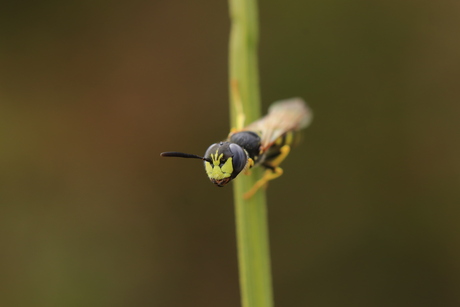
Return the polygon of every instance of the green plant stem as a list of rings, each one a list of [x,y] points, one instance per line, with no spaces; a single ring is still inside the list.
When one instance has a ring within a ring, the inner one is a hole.
[[[268,230],[267,210],[265,193],[262,189],[246,201],[242,195],[251,188],[262,174],[260,168],[254,168],[249,176],[241,175],[233,182],[234,192],[238,255],[242,307],[272,307],[273,303]],[[258,35],[257,0],[229,0],[231,19],[231,28],[229,61],[230,95],[230,111],[232,128],[237,127],[237,98],[231,84],[236,82],[243,107],[247,124],[260,117],[260,101],[257,54]]]

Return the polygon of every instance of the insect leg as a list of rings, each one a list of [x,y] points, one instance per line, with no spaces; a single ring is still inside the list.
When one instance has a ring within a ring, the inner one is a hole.
[[[272,160],[266,163],[266,166],[269,168],[275,168],[279,166],[282,162],[287,157],[290,152],[290,147],[289,145],[285,145],[280,148],[280,154],[275,158]]]
[[[266,186],[268,182],[269,181],[275,179],[283,174],[283,170],[279,167],[277,167],[272,170],[266,170],[263,177],[255,183],[255,184],[249,191],[244,194],[244,198],[247,199],[251,198],[259,189]]]
[[[243,170],[243,171],[245,175],[249,175],[251,174],[251,170],[250,170],[254,165],[255,164],[253,159],[251,158],[249,158],[247,163],[244,169]]]
[[[288,155],[290,151],[290,145],[285,145],[280,148],[280,153],[274,160],[270,161],[270,163],[266,165],[269,169],[266,170],[262,178],[258,180],[255,184],[249,191],[244,194],[244,198],[247,199],[251,198],[259,189],[266,186],[269,181],[275,179],[279,177],[283,174],[283,169],[278,166]]]

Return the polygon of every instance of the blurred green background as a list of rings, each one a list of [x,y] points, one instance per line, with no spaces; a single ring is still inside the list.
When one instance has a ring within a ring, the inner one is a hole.
[[[159,158],[159,152],[173,150],[202,154],[211,143],[224,139],[229,131],[227,73],[229,23],[227,1],[141,1],[123,2],[95,1],[33,1],[4,3],[0,12],[0,243],[0,306],[91,306],[103,307],[148,306],[239,306],[239,295],[231,186],[219,190],[209,182],[199,161]],[[460,306],[460,103],[459,1],[352,1],[260,1],[260,72],[264,113],[272,101],[295,96],[305,97],[316,115],[310,128],[304,131],[303,142],[283,164],[286,175],[270,184],[268,193],[274,290],[276,306]]]

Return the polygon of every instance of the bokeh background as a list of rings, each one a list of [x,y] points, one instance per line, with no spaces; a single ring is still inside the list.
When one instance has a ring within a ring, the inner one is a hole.
[[[229,130],[227,63],[229,24],[227,1],[70,1],[8,2],[0,11],[0,306],[91,306],[100,307],[149,306],[240,306],[239,298],[232,188],[217,189],[209,182],[199,161],[159,158],[159,152],[173,150],[202,154],[211,143],[225,138]],[[276,306],[460,306],[460,38],[460,1],[331,1],[260,1],[260,75],[264,112],[272,101],[295,96],[305,97],[315,113],[314,122],[303,134],[303,142],[283,164],[286,175],[270,184],[268,193],[274,290]]]

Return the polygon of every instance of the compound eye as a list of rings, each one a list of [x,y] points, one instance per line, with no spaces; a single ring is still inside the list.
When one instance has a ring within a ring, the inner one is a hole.
[[[233,161],[232,159],[233,165],[233,171],[232,176],[233,178],[237,176],[244,168],[246,165],[248,159],[247,155],[242,147],[236,144],[232,143],[233,144],[230,144],[229,148],[233,156]]]

